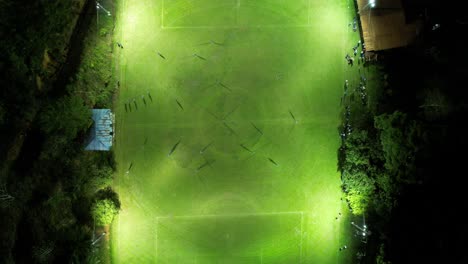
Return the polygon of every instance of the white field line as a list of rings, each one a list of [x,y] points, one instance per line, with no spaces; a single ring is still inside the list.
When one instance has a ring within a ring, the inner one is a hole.
[[[157,257],[159,253],[158,250],[158,241],[159,237],[158,228],[158,223],[159,219],[157,217],[155,220],[155,232],[156,236],[155,241],[155,249],[156,255]]]
[[[300,259],[299,264],[302,264],[303,245],[303,239],[304,231],[303,229],[304,215],[302,211],[301,216],[301,227],[300,231],[301,229],[300,236]]]
[[[249,28],[260,29],[265,28],[269,29],[282,28],[309,28],[312,26],[311,25],[304,25],[268,25],[248,26],[249,27],[235,25],[231,26],[170,26],[168,27],[164,26],[161,28],[165,30],[170,29],[240,29],[240,28],[244,29]]]
[[[303,216],[303,211],[292,211],[290,212],[273,212],[261,213],[229,214],[218,214],[197,215],[191,215],[169,216],[157,216],[156,219],[175,219],[180,218],[184,219],[195,218],[227,218],[234,217],[232,218],[239,217],[261,216],[265,216],[286,215],[301,215],[301,220]]]
[[[266,28],[305,28],[310,27],[310,0],[308,2],[308,19],[307,24],[303,25],[267,25],[249,26],[247,27],[239,25],[239,16],[241,4],[241,0],[236,0],[236,7],[235,5],[236,12],[235,21],[235,25],[227,26],[164,26],[164,0],[160,0],[162,1],[161,16],[161,29],[222,29],[253,28],[257,29]]]
[[[235,21],[236,23],[234,24],[239,25],[239,18],[240,14],[239,13],[241,3],[240,1],[242,0],[237,0],[236,3],[236,21]]]
[[[162,0],[161,15],[161,28],[163,29],[165,28],[164,23],[164,0]]]

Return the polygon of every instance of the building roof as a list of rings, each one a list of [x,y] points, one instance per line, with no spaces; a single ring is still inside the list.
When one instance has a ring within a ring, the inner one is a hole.
[[[404,10],[400,0],[376,0],[374,9],[370,7],[369,0],[357,0],[363,38],[367,51],[375,51],[401,47],[408,45],[416,38],[419,33],[420,26],[418,22],[407,24],[406,22]]]
[[[108,151],[111,149],[113,140],[114,130],[113,126],[114,122],[114,116],[110,110],[111,109],[92,109],[92,118],[94,122],[90,130],[89,135],[86,146],[85,145],[85,150]]]

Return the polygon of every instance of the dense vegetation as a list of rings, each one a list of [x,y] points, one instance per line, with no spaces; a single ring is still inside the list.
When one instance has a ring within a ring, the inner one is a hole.
[[[103,191],[115,206],[114,214],[118,208],[118,198],[112,190],[106,189],[112,182],[112,177],[115,166],[113,153],[84,152],[83,144],[92,123],[90,108],[110,108],[115,87],[112,83],[111,57],[112,53],[111,36],[114,21],[112,17],[100,17],[99,32],[96,32],[95,5],[94,1],[74,0],[66,1],[52,0],[48,1],[6,0],[0,3],[0,126],[2,138],[0,145],[0,199],[0,263],[85,263],[91,258],[93,230],[95,225],[91,208],[93,204],[103,200]],[[112,6],[110,1],[105,3]]]
[[[450,11],[430,0],[427,4],[430,11],[426,23],[426,30],[418,42],[405,48],[379,52],[383,59],[379,63],[367,66],[369,71],[377,71],[378,80],[368,80],[367,91],[374,93],[368,96],[367,104],[352,100],[343,108],[343,126],[339,129],[344,139],[339,154],[340,168],[342,172],[343,189],[351,209],[355,215],[365,215],[373,232],[368,243],[361,245],[369,255],[360,261],[368,263],[460,263],[465,261],[460,245],[466,242],[466,228],[456,213],[468,209],[464,201],[464,179],[460,176],[464,169],[464,153],[459,151],[467,148],[468,142],[464,124],[468,110],[466,103],[468,91],[460,87],[468,73],[465,64],[468,58],[466,47],[467,41],[459,38],[468,31],[466,14]],[[440,28],[432,30],[433,23],[442,23]]]

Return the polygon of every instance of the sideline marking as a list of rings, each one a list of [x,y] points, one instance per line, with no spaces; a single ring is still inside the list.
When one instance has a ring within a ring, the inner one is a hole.
[[[164,23],[164,0],[162,0],[161,15],[161,28],[163,29],[165,28]]]

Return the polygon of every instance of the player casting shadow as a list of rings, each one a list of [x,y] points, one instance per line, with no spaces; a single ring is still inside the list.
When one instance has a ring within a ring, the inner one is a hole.
[[[176,99],[176,101],[180,109],[183,111],[184,109],[181,103]]]
[[[151,102],[153,102],[152,96],[151,95],[149,91],[147,91],[147,94]]]
[[[168,156],[170,156],[174,153],[181,141],[180,139],[172,148],[168,154]]]
[[[224,46],[224,43],[221,42],[217,42],[213,40],[208,41],[210,42],[199,43],[201,44],[197,44],[194,46],[203,46],[207,45],[220,46]]]
[[[201,175],[199,174],[200,172],[201,171],[208,166],[212,167],[210,166],[216,161],[214,160],[206,160],[205,162],[198,167],[197,168],[195,171],[195,174],[200,182],[204,185],[205,188],[207,188],[206,182],[205,181]]]
[[[279,166],[277,162],[276,162],[272,159],[269,157],[268,156],[268,160],[273,164],[276,166]]]
[[[160,57],[165,60],[166,60],[166,57],[159,52],[156,52],[158,55]]]
[[[219,82],[217,84],[230,92],[232,92],[232,89],[227,86],[221,82],[217,81]]]
[[[201,60],[206,61],[207,59],[201,56],[196,53],[194,53],[193,56]]]
[[[255,128],[258,133],[261,133],[259,134],[263,136],[263,132],[252,122],[251,121],[251,125]]]
[[[204,152],[214,143],[212,142],[211,142],[208,144],[200,150],[200,154],[204,154]]]
[[[291,111],[292,110],[288,110],[290,115],[294,121],[294,124],[297,124],[298,121],[297,120]]]

